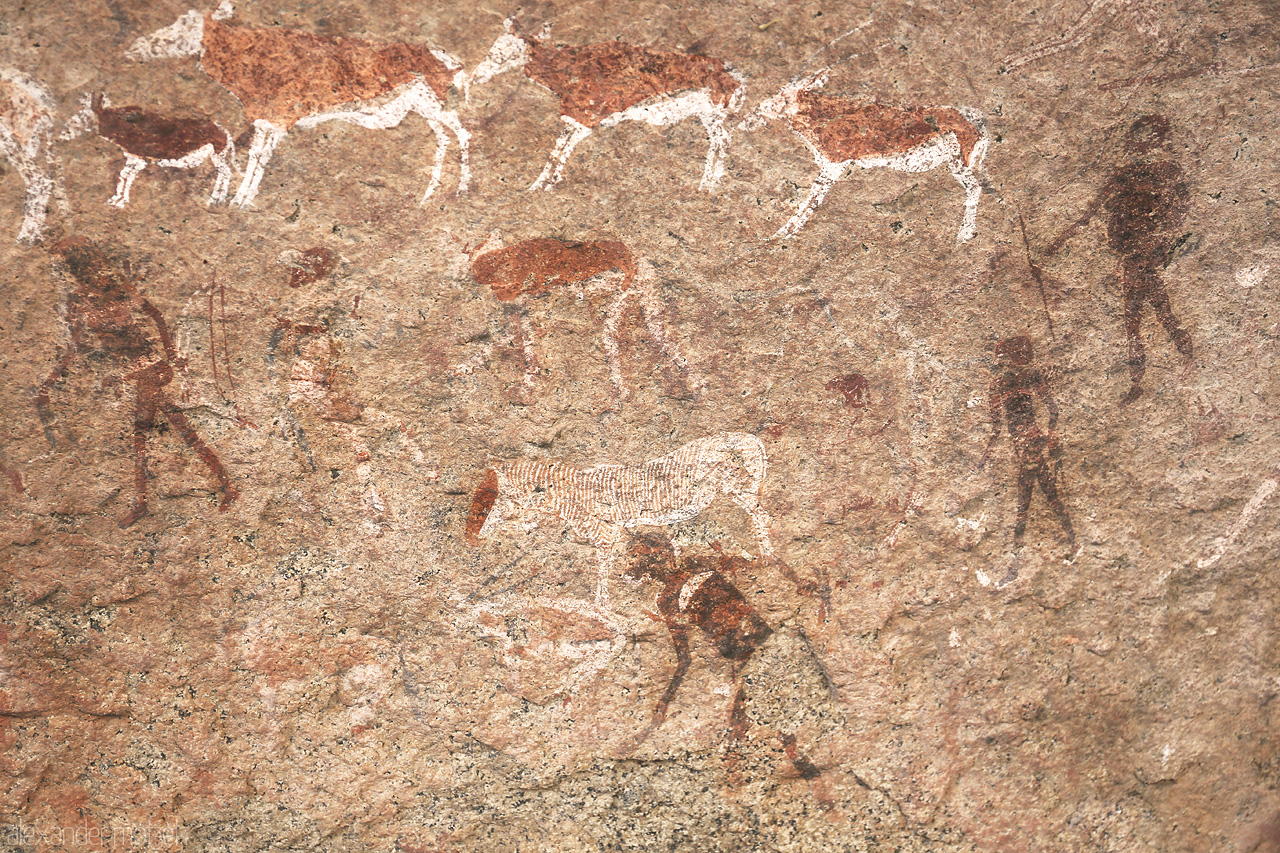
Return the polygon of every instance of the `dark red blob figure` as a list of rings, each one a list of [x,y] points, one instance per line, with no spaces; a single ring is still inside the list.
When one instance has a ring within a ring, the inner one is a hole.
[[[993,431],[983,462],[989,456],[1000,436],[1002,417],[1007,424],[1017,466],[1017,515],[1014,533],[1015,547],[1020,549],[1024,542],[1027,520],[1035,486],[1039,484],[1042,493],[1057,517],[1073,549],[1075,545],[1075,533],[1064,501],[1060,482],[1062,451],[1055,429],[1060,411],[1050,393],[1048,383],[1041,371],[1032,366],[1033,350],[1031,338],[1025,336],[1005,338],[996,345],[996,375],[989,390],[990,410]],[[1048,412],[1047,427],[1042,431],[1036,418],[1035,399],[1040,398]]]
[[[742,666],[774,632],[721,571],[732,572],[742,560],[724,555],[677,558],[670,540],[660,533],[634,536],[628,546],[625,576],[633,580],[652,580],[664,585],[657,597],[658,611],[671,636],[678,664],[653,713],[652,721],[641,736],[641,741],[662,724],[691,664],[690,645],[691,628],[700,631],[713,646],[721,657],[733,662],[733,680],[737,687],[729,721],[730,745],[743,741],[750,726],[741,674]],[[799,752],[794,734],[782,732],[780,737],[788,758],[802,778],[813,779],[820,776],[820,769]]]
[[[118,523],[126,528],[147,514],[147,438],[161,413],[180,437],[203,460],[223,490],[218,509],[225,510],[239,495],[216,454],[200,437],[166,390],[174,375],[174,369],[184,369],[187,361],[178,355],[168,328],[158,309],[138,291],[129,260],[92,241],[74,237],[55,244],[50,251],[60,258],[76,285],[68,298],[66,318],[70,328],[70,343],[59,353],[57,365],[37,391],[36,403],[50,446],[56,446],[53,428],[56,420],[50,406],[50,391],[66,375],[75,356],[90,347],[92,337],[97,339],[97,350],[117,372],[103,384],[132,383],[135,394],[133,441],[135,468],[135,501],[133,509]]]
[[[1191,337],[1174,316],[1162,274],[1180,243],[1179,231],[1189,206],[1190,191],[1183,169],[1166,154],[1171,128],[1167,119],[1159,115],[1146,115],[1135,121],[1126,134],[1126,148],[1132,162],[1113,173],[1081,218],[1071,225],[1046,251],[1054,255],[1078,229],[1088,223],[1101,208],[1107,215],[1107,242],[1120,259],[1123,294],[1123,321],[1128,344],[1128,362],[1132,385],[1124,400],[1130,403],[1141,395],[1146,366],[1146,354],[1141,332],[1141,314],[1148,303],[1181,355],[1189,360],[1194,356]]]

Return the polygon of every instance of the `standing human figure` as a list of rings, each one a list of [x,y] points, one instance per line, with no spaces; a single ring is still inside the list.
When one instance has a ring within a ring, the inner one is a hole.
[[[1129,403],[1141,396],[1147,356],[1141,333],[1141,315],[1144,304],[1149,304],[1181,355],[1190,361],[1194,353],[1191,337],[1174,316],[1162,274],[1178,244],[1178,232],[1189,208],[1190,192],[1184,171],[1167,152],[1171,125],[1165,117],[1153,114],[1136,119],[1126,134],[1126,148],[1132,162],[1113,173],[1081,217],[1060,235],[1046,251],[1051,257],[1102,208],[1107,212],[1107,243],[1120,257],[1124,321],[1131,386],[1123,401]]]
[[[37,391],[36,405],[51,447],[55,445],[50,398],[51,389],[65,376],[75,355],[88,344],[89,334],[97,337],[101,354],[119,373],[103,381],[104,387],[126,382],[134,384],[133,444],[135,468],[135,501],[132,511],[118,521],[121,528],[130,526],[148,513],[147,438],[157,416],[162,413],[178,434],[209,468],[223,490],[218,509],[225,510],[239,495],[214,450],[204,442],[165,389],[173,379],[175,368],[182,370],[187,361],[178,355],[168,328],[158,309],[139,292],[129,260],[90,240],[70,237],[55,244],[50,251],[64,260],[65,268],[77,283],[67,302],[66,319],[70,328],[70,342],[59,354],[57,365]]]
[[[1062,450],[1055,430],[1059,413],[1043,372],[1032,366],[1033,348],[1030,336],[1017,336],[1001,340],[996,347],[996,374],[989,391],[990,412],[993,431],[982,462],[989,458],[1000,436],[1002,416],[1007,425],[1016,460],[1018,503],[1014,533],[1015,549],[1020,550],[1024,544],[1026,525],[1034,488],[1037,483],[1060,523],[1074,551],[1075,533],[1060,488]],[[1042,431],[1036,418],[1035,397],[1042,399],[1048,414],[1047,428]],[[1002,584],[1016,577],[1016,563]]]
[[[677,658],[677,666],[654,710],[650,724],[637,739],[637,745],[662,724],[691,664],[690,635],[692,627],[700,630],[712,643],[721,657],[732,662],[733,682],[736,688],[728,726],[729,744],[728,763],[736,761],[736,746],[745,739],[751,724],[746,712],[746,698],[741,671],[746,662],[775,632],[720,570],[732,572],[744,560],[721,554],[717,556],[688,556],[677,559],[672,542],[662,533],[635,535],[628,544],[625,576],[633,580],[654,580],[664,585],[657,597],[658,612],[671,635]],[[795,733],[779,731],[779,737],[788,758],[801,778],[816,779],[822,772],[798,750]]]

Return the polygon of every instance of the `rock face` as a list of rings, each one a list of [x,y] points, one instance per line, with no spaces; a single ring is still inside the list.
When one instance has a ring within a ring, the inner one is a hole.
[[[1276,226],[1280,17],[1273,2],[951,2],[527,5],[508,23],[483,4],[243,3],[238,8],[61,0],[0,10],[0,336],[0,850],[558,850],[1279,851],[1280,354],[1280,254]],[[207,203],[217,158],[143,158],[125,207],[110,206],[124,156],[111,138],[62,133],[95,92],[164,128],[166,116],[228,129],[240,204]],[[307,116],[284,135],[256,120],[198,57],[204,27],[245,35],[263,99]],[[417,58],[434,76],[397,85],[361,64],[343,84],[339,49]],[[323,81],[291,53],[258,49],[276,43],[328,45]],[[545,79],[571,89],[591,127],[572,118]],[[359,82],[358,103],[333,105],[334,86]]]

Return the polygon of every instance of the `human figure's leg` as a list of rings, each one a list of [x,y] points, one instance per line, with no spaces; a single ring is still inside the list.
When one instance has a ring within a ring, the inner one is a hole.
[[[1075,533],[1066,507],[1058,488],[1056,479],[1048,464],[1042,464],[1038,470],[1038,481],[1042,491],[1051,507],[1054,511],[1071,545],[1075,546]]]
[[[1193,348],[1191,338],[1188,332],[1181,327],[1173,314],[1165,284],[1156,276],[1148,290],[1147,300],[1151,306],[1155,315],[1167,331],[1180,354],[1185,358],[1189,359],[1193,357]]]
[[[1025,533],[1033,491],[1037,467],[1033,461],[1025,460],[1019,457],[1018,462],[1017,502],[1017,511],[1014,532],[1015,549],[1021,549],[1024,543]]]
[[[1140,263],[1125,261],[1122,284],[1124,289],[1123,301],[1124,325],[1128,348],[1128,362],[1131,379],[1131,387],[1125,401],[1131,401],[1140,395],[1142,382],[1145,372],[1146,359],[1145,350],[1141,335],[1141,313],[1148,289],[1150,271]]]
[[[155,393],[159,390],[151,383],[140,380],[135,389],[136,396],[134,411],[133,439],[135,499],[133,509],[117,523],[123,528],[130,526],[148,514],[146,454],[147,431],[152,427],[157,410]]]
[[[183,439],[205,463],[222,487],[223,496],[219,503],[219,510],[224,511],[240,494],[232,484],[216,453],[201,439],[180,409],[165,397],[161,397],[160,402],[161,409],[171,424]],[[157,389],[158,394],[164,393]]]

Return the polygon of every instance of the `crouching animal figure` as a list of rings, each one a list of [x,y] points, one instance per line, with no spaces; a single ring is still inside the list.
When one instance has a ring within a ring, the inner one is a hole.
[[[232,136],[222,127],[209,119],[173,118],[145,111],[137,106],[113,107],[102,92],[83,99],[84,108],[69,120],[61,138],[71,139],[86,133],[95,133],[121,147],[126,161],[119,175],[115,193],[107,203],[121,209],[128,203],[133,182],[150,162],[164,168],[194,169],[207,159],[213,163],[216,176],[207,204],[221,204],[227,200],[235,151]]]
[[[498,464],[488,469],[474,494],[466,524],[466,537],[473,545],[493,534],[505,521],[529,510],[561,518],[574,533],[596,546],[598,562],[596,604],[609,605],[609,581],[614,565],[614,549],[629,528],[639,525],[671,525],[694,518],[723,494],[750,516],[762,556],[769,558],[773,553],[769,538],[769,517],[760,504],[767,460],[763,443],[751,434],[727,432],[693,441],[664,456],[636,465],[608,464],[580,470],[564,463],[527,460]]]

